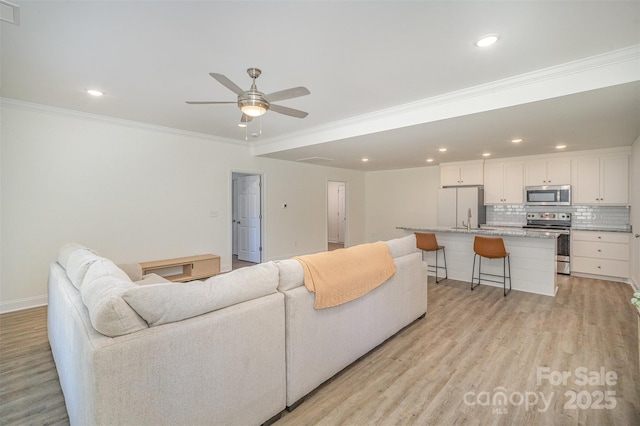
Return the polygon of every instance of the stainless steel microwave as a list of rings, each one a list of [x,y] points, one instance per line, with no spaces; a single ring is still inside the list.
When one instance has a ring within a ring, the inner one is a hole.
[[[528,205],[551,206],[558,205],[571,205],[571,185],[548,185],[546,186],[529,186],[525,187],[525,204]]]

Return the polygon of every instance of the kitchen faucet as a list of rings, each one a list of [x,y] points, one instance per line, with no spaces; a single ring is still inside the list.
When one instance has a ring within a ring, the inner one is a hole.
[[[469,231],[471,227],[470,222],[472,216],[471,212],[471,208],[470,209],[469,207],[467,216],[467,220],[466,225],[464,220],[463,219],[462,224],[464,227],[465,225],[468,231]]]

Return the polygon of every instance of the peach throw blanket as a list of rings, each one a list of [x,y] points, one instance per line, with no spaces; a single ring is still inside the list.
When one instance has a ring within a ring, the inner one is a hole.
[[[340,305],[362,296],[381,285],[396,273],[396,267],[387,244],[383,242],[364,244],[344,249],[302,256],[294,257],[303,267],[305,285],[308,290],[315,293],[314,309],[320,309]]]

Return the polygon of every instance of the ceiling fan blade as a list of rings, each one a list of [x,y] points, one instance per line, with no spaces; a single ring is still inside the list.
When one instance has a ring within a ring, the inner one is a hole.
[[[234,101],[184,101],[188,104],[235,104],[238,102]]]
[[[253,117],[242,114],[241,117],[240,123],[249,123],[253,118]]]
[[[209,73],[210,75],[220,83],[238,95],[240,95],[245,92],[238,86],[225,76],[221,74],[213,73]]]
[[[302,96],[309,95],[310,91],[305,87],[297,87],[284,90],[276,92],[266,95],[266,97],[270,102],[274,102],[282,100],[290,99]]]
[[[282,114],[287,115],[298,118],[302,118],[307,117],[308,113],[303,111],[279,105],[271,104],[269,108],[269,109]]]

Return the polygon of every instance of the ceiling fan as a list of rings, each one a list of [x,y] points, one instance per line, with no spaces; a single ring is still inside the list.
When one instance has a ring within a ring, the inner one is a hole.
[[[267,95],[257,90],[255,81],[261,74],[261,70],[257,68],[250,68],[246,71],[253,80],[249,90],[245,91],[243,90],[224,75],[215,73],[208,74],[237,95],[237,101],[186,101],[187,104],[231,104],[236,103],[242,112],[242,115],[240,123],[245,125],[255,117],[261,116],[269,110],[293,117],[300,118],[306,117],[309,113],[280,105],[273,104],[272,102],[290,99],[310,94],[309,90],[304,87],[296,87],[272,93]]]

